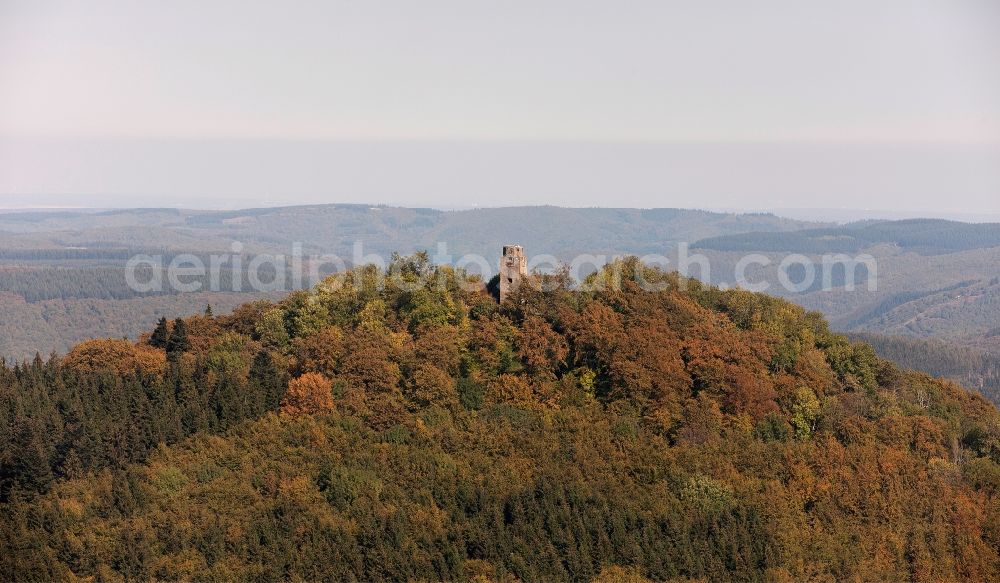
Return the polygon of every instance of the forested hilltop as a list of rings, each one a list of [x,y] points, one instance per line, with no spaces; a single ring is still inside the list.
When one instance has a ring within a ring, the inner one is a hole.
[[[272,294],[253,292],[245,273],[235,279],[244,283],[234,287],[230,268],[220,271],[217,291],[210,291],[212,277],[197,278],[202,287],[195,293],[181,293],[174,285],[142,293],[127,284],[125,268],[130,257],[141,254],[161,257],[164,266],[179,255],[194,254],[210,266],[209,254],[231,254],[234,241],[242,245],[244,267],[257,255],[289,255],[298,243],[305,254],[338,254],[349,264],[354,261],[354,244],[361,244],[362,254],[376,253],[388,258],[393,251],[437,250],[440,242],[456,257],[488,249],[498,252],[509,237],[567,260],[580,253],[629,254],[663,253],[678,242],[749,231],[793,230],[818,225],[764,214],[736,214],[665,208],[643,209],[531,207],[489,208],[459,211],[350,204],[331,204],[227,211],[202,211],[171,209],[143,209],[0,212],[0,347],[0,358],[19,360],[54,350],[64,353],[81,340],[102,336],[137,338],[163,315],[184,316],[199,313],[208,302],[222,315],[238,305],[261,299],[278,299]],[[260,281],[272,282],[265,264]],[[488,257],[493,266],[500,256]],[[149,281],[146,272],[137,281]]]
[[[335,253],[350,265],[367,255],[444,249],[453,259],[488,249],[487,263],[495,266],[502,244],[514,239],[532,253],[545,252],[567,263],[581,255],[626,255],[667,254],[673,268],[683,268],[676,247],[682,242],[697,242],[690,254],[705,256],[712,273],[703,272],[699,262],[691,263],[691,274],[713,284],[734,285],[738,263],[750,253],[767,254],[770,266],[751,265],[746,273],[751,282],[769,282],[767,291],[824,314],[835,330],[934,339],[996,354],[1000,352],[1000,239],[1000,224],[975,224],[939,220],[867,221],[840,226],[797,221],[768,214],[735,214],[676,209],[505,207],[457,211],[343,204],[217,211],[166,209],[126,209],[103,211],[0,212],[0,359],[29,360],[35,353],[66,352],[77,343],[92,337],[137,337],[165,315],[171,318],[199,313],[208,302],[222,315],[236,306],[260,299],[278,300],[281,295],[251,291],[248,274],[221,270],[215,292],[209,276],[190,279],[202,285],[197,292],[183,292],[174,285],[141,292],[126,284],[126,263],[137,253],[161,257],[165,266],[180,255],[195,254],[208,266],[212,254],[232,254],[234,241],[243,246],[239,260],[245,268],[258,255],[289,254],[297,242],[305,255]],[[870,255],[877,262],[877,289],[869,289],[867,268],[858,268],[855,289],[846,289],[843,265],[831,274],[832,289],[823,289],[823,254]],[[808,255],[818,269],[812,287],[790,290],[781,284],[782,274],[797,285],[805,276],[799,264],[780,274],[782,262],[793,252]],[[286,272],[287,290],[301,288]],[[147,282],[152,274],[145,266],[137,280]],[[273,281],[266,264],[260,281]],[[361,244],[362,254],[354,258],[354,244]]]
[[[280,301],[248,303],[229,316],[205,315],[162,322],[138,343],[119,340],[86,341],[61,357],[0,369],[0,492],[5,520],[0,525],[0,580],[190,580],[642,580],[992,580],[1000,575],[1000,415],[987,401],[949,382],[902,370],[876,357],[871,348],[830,332],[821,316],[775,298],[737,290],[723,291],[625,259],[593,275],[585,292],[558,275],[543,278],[545,291],[522,286],[503,306],[471,278],[419,255],[395,259],[392,279],[367,266]]]

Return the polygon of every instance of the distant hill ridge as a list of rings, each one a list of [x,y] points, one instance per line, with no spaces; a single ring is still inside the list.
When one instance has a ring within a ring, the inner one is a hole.
[[[812,253],[855,253],[874,245],[887,243],[896,245],[903,249],[926,254],[936,254],[983,248],[1000,247],[1000,223],[968,223],[938,219],[906,219],[908,220],[853,223],[840,227],[830,227],[778,233],[772,232],[759,232],[725,235],[703,239],[695,243],[692,247],[720,251]]]
[[[191,234],[205,240],[204,247],[222,247],[225,239],[271,247],[297,242],[327,252],[340,252],[356,240],[367,241],[379,250],[412,252],[443,241],[467,251],[497,248],[511,237],[548,253],[621,252],[663,251],[670,244],[747,231],[788,231],[821,225],[761,213],[739,214],[669,208],[639,209],[620,208],[500,207],[460,210],[444,210],[351,204],[316,205],[256,208],[227,211],[194,211],[171,209],[123,209],[99,212],[0,213],[0,230],[21,235],[0,236],[0,242],[12,247],[94,246],[119,240],[131,247],[140,245],[178,249],[192,245]],[[142,234],[123,230],[134,225],[158,229],[145,241]]]

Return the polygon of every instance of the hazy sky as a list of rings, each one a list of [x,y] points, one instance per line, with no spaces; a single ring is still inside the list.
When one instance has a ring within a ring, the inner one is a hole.
[[[100,204],[126,196],[135,204],[153,204],[164,197],[226,207],[240,201],[305,202],[328,199],[409,204],[496,204],[497,191],[520,202],[757,208],[771,206],[863,206],[923,210],[939,203],[952,210],[1000,212],[1000,1],[990,0],[545,1],[288,1],[0,0],[0,190],[9,201],[35,195],[35,202]],[[573,161],[592,165],[575,175]],[[476,171],[454,166],[472,160]],[[632,154],[639,160],[608,159]]]

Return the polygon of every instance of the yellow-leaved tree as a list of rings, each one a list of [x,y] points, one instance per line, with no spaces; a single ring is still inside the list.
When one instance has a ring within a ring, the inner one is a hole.
[[[165,355],[162,351],[143,345],[136,345],[126,340],[116,339],[95,339],[83,342],[74,347],[64,358],[63,363],[67,368],[86,373],[109,370],[124,374],[138,372],[148,375],[157,375],[161,373],[166,361]]]

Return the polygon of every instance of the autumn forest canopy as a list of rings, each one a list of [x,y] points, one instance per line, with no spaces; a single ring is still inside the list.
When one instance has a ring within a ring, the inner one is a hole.
[[[954,384],[905,370],[877,357],[870,347],[831,332],[821,316],[770,296],[716,288],[624,258],[598,272],[580,289],[561,274],[541,276],[542,289],[522,284],[502,305],[475,278],[417,255],[394,258],[389,279],[373,267],[361,267],[280,301],[247,303],[229,315],[163,319],[138,342],[111,339],[83,342],[64,355],[0,368],[0,580],[497,580],[817,580],[987,580],[1000,571],[1000,412],[986,400]]]

